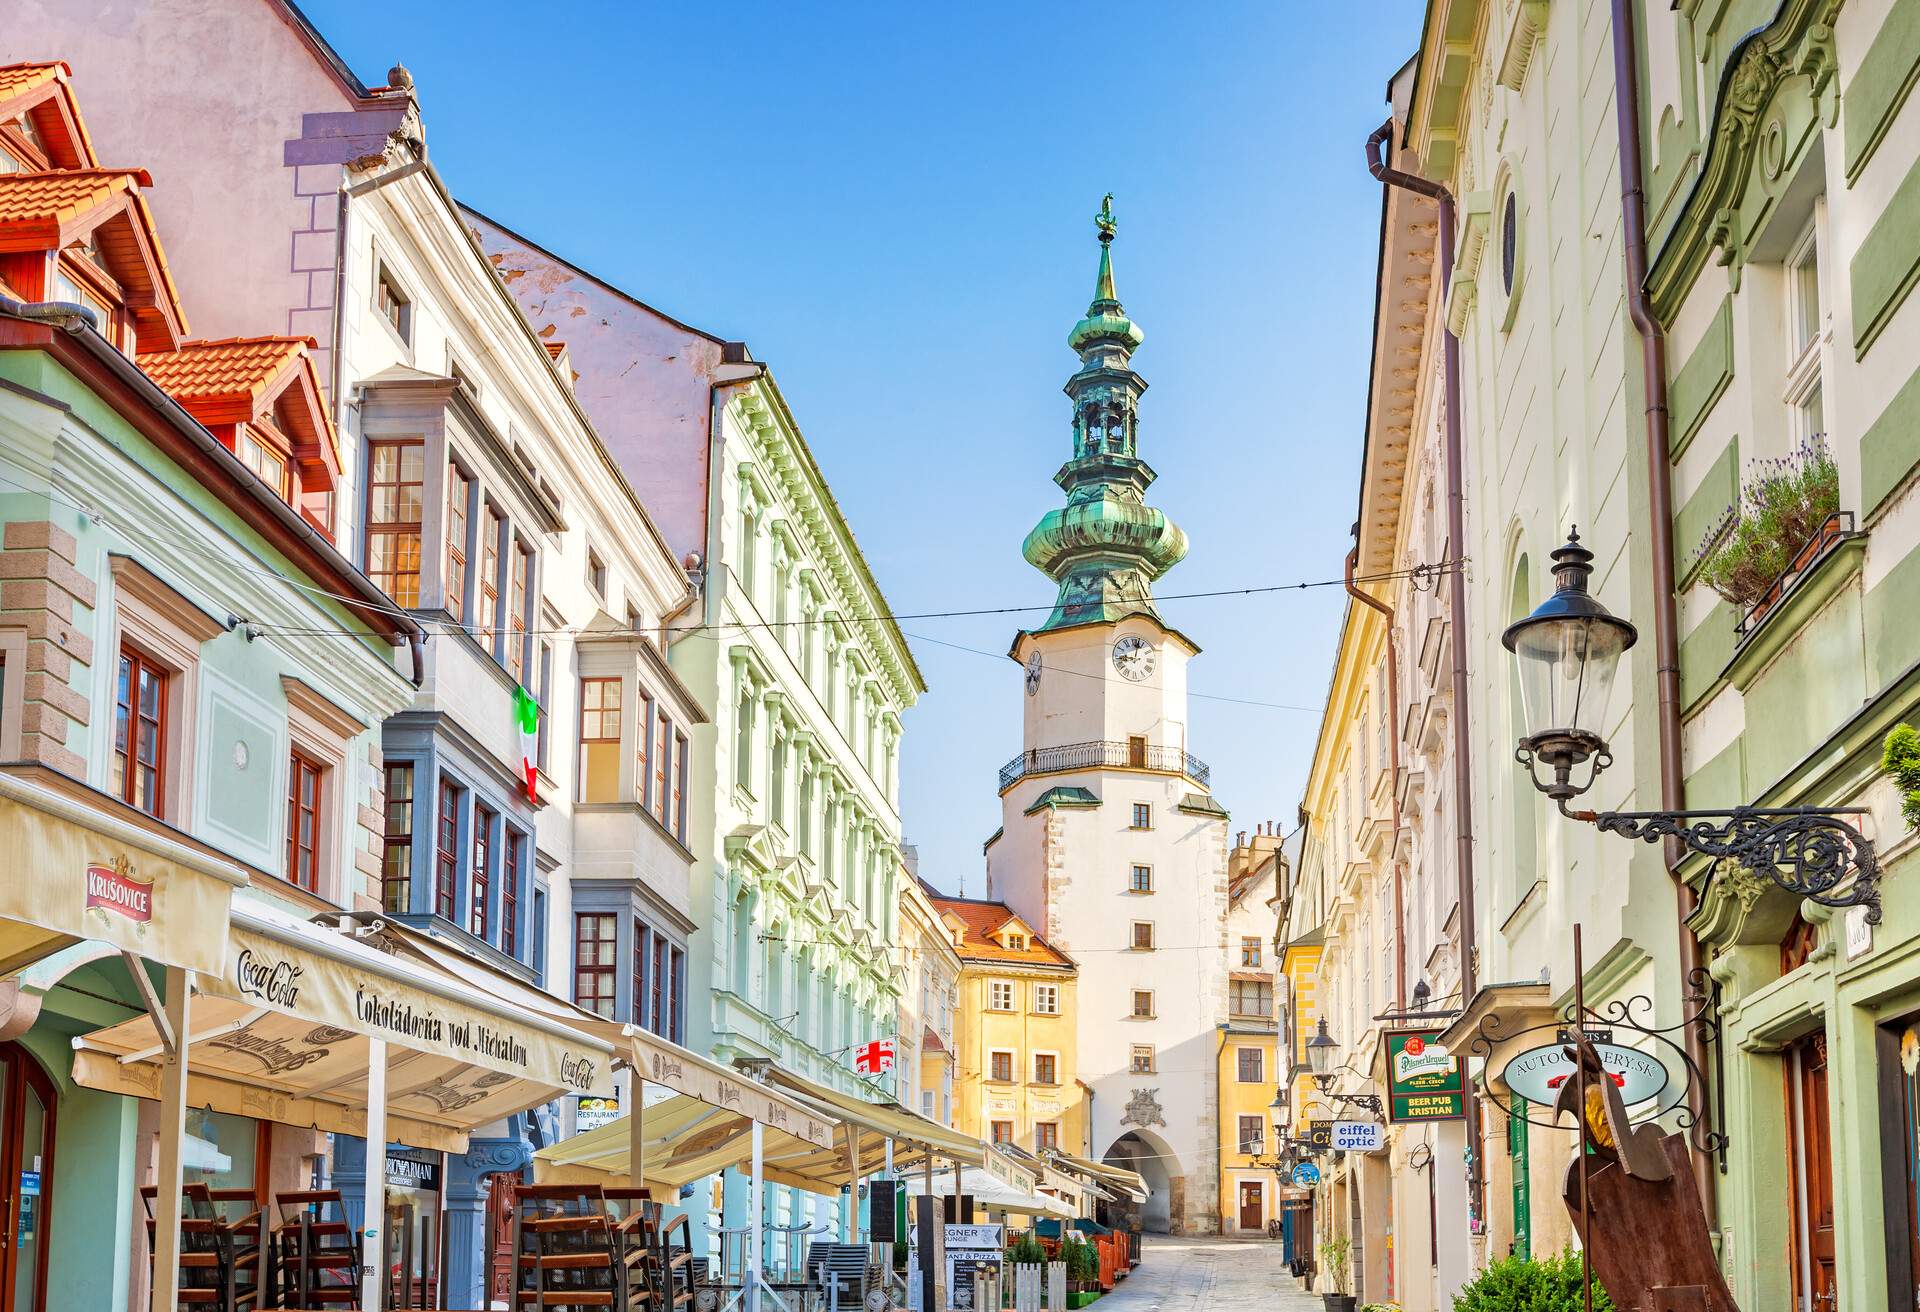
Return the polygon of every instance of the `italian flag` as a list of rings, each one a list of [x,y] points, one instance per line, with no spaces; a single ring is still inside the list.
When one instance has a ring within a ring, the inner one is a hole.
[[[537,737],[541,712],[537,701],[524,687],[516,686],[514,697],[514,715],[518,726],[522,753],[522,766],[528,800],[537,804]]]

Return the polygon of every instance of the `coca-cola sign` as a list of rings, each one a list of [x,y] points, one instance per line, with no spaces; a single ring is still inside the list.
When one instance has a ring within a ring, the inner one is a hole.
[[[154,882],[137,878],[129,859],[123,853],[110,864],[91,863],[85,869],[85,907],[121,915],[134,922],[144,924],[151,922],[154,908]]]
[[[242,948],[235,961],[235,983],[241,995],[279,1009],[293,1009],[297,1002],[303,968],[284,961],[271,959],[255,953],[251,948]]]

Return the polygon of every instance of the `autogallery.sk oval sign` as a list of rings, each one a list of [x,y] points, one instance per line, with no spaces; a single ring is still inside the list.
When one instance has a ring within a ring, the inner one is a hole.
[[[1514,1093],[1534,1103],[1548,1106],[1556,1100],[1563,1085],[1574,1076],[1573,1064],[1564,1051],[1565,1045],[1556,1043],[1522,1051],[1508,1062],[1503,1073],[1503,1080]],[[1669,1083],[1672,1075],[1664,1063],[1643,1051],[1608,1043],[1594,1045],[1608,1076],[1619,1089],[1623,1104],[1629,1107],[1660,1096]]]

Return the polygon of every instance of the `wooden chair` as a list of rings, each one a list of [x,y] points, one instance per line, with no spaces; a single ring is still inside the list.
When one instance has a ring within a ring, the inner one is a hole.
[[[645,1304],[631,1304],[621,1246],[608,1215],[604,1193],[597,1185],[532,1185],[516,1191],[514,1249],[516,1270],[513,1303],[514,1312],[524,1309],[599,1308],[621,1310]]]
[[[275,1200],[281,1219],[273,1232],[282,1306],[298,1308],[337,1307],[360,1309],[360,1275],[363,1263],[361,1235],[347,1222],[341,1193],[337,1189],[281,1193]]]
[[[260,1304],[259,1212],[232,1222],[223,1219],[215,1203],[213,1191],[203,1183],[187,1183],[182,1190],[178,1263],[178,1302],[182,1305],[213,1308],[221,1312],[253,1312]],[[157,1186],[145,1186],[141,1191],[146,1213],[150,1255],[157,1256]],[[221,1190],[222,1195],[238,1193],[251,1203],[251,1191]]]

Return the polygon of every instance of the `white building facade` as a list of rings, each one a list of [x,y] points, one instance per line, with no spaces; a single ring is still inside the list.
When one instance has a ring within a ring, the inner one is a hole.
[[[1047,513],[1026,540],[1025,557],[1061,585],[1057,606],[1043,625],[1017,634],[1010,654],[1027,669],[1022,751],[1001,770],[1002,830],[987,844],[988,889],[1081,966],[1079,1068],[1092,1093],[1092,1151],[1142,1173],[1152,1188],[1142,1216],[1149,1229],[1208,1234],[1218,1229],[1216,1026],[1225,1015],[1226,813],[1210,796],[1207,767],[1187,750],[1187,665],[1199,647],[1160,620],[1152,605],[1150,584],[1186,554],[1186,535],[1142,499],[1155,473],[1136,453],[1136,405],[1146,385],[1128,363],[1141,338],[1114,295],[1109,249],[1114,225],[1104,210],[1096,298],[1068,339],[1083,365],[1066,386],[1075,403],[1073,455],[1056,478],[1068,492],[1067,508]]]

